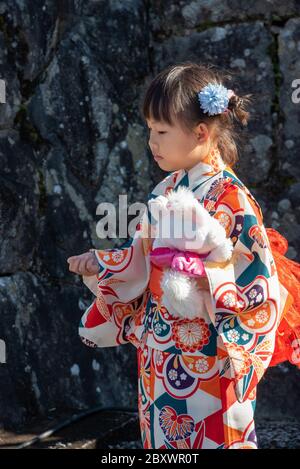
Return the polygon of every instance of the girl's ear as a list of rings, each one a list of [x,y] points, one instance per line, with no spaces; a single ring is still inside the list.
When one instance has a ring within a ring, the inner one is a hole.
[[[195,129],[196,137],[199,144],[203,144],[207,142],[207,140],[209,137],[209,130],[207,125],[203,122],[201,122]]]

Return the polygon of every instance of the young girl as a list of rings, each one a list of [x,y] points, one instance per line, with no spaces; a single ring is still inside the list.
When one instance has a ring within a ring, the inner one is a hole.
[[[93,251],[69,258],[70,270],[83,276],[83,281],[96,297],[82,317],[79,333],[85,344],[94,347],[109,347],[131,342],[138,350],[138,401],[141,435],[144,448],[192,449],[257,449],[257,442],[254,421],[257,385],[268,367],[287,359],[297,364],[297,341],[294,351],[290,345],[293,338],[297,339],[293,304],[300,296],[293,289],[299,282],[299,265],[283,257],[287,247],[286,240],[273,230],[265,230],[260,205],[231,168],[238,159],[235,138],[235,124],[247,125],[249,96],[240,97],[227,88],[221,74],[212,68],[186,62],[163,70],[149,85],[144,98],[143,113],[150,130],[149,145],[154,159],[161,169],[170,173],[153,190],[149,198],[165,195],[171,190],[183,186],[190,188],[199,202],[224,227],[234,246],[233,258],[224,267],[204,261],[205,275],[198,279],[199,288],[208,290],[211,297],[211,309],[206,316],[192,320],[177,318],[161,302],[162,291],[160,285],[162,270],[149,260],[152,240],[146,237],[149,220],[145,214],[134,235],[122,248]]]

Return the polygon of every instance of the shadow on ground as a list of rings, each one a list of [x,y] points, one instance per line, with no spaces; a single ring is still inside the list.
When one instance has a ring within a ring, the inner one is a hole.
[[[102,411],[84,418],[58,431],[39,442],[37,442],[28,448],[33,449],[41,448],[52,449],[122,449],[126,448],[135,449],[142,448],[140,437],[140,432],[137,414],[108,411]],[[291,419],[283,420],[271,420],[265,419],[261,420],[257,418],[256,423],[257,435],[260,449],[264,449],[269,448],[274,449],[283,448],[289,448],[293,449],[300,448],[300,423]],[[37,422],[33,422],[17,433],[3,430],[0,430],[0,449],[13,448],[33,438],[47,430],[54,428],[63,421],[69,418],[70,414],[56,416],[50,416],[45,420]]]

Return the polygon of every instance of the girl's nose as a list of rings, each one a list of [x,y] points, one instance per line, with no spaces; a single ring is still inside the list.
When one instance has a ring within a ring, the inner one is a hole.
[[[150,147],[152,155],[156,155],[159,154],[158,150],[157,150],[152,147]]]
[[[157,153],[156,148],[158,147],[156,147],[152,144],[149,142],[149,146],[152,153],[155,154]]]
[[[148,140],[148,145],[149,143],[150,148],[154,149],[155,146],[156,148],[156,144],[154,140],[153,134],[151,133]]]
[[[157,147],[155,142],[153,142],[153,138],[151,136],[148,141],[148,144],[152,152],[153,153],[157,153],[158,147]]]

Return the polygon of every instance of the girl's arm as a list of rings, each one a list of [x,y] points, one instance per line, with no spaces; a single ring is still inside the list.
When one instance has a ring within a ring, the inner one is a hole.
[[[234,386],[237,398],[241,402],[247,399],[262,377],[270,362],[274,349],[276,329],[280,318],[280,288],[274,261],[265,229],[263,223],[263,218],[259,205],[245,187],[241,186],[236,181],[231,181],[219,194],[210,214],[221,222],[234,245],[233,258],[221,268],[216,263],[204,261],[211,297],[209,314],[217,332],[221,337],[228,355],[224,363],[224,374],[230,378],[226,372],[229,358],[230,368],[234,377]],[[206,199],[205,203],[211,208],[211,200]]]
[[[135,340],[134,333],[139,331],[134,322],[134,318],[142,313],[147,301],[148,293],[148,286],[150,275],[150,261],[144,246],[143,221],[138,225],[135,235],[120,248],[101,250],[95,250],[92,254],[96,256],[99,272],[95,275],[83,275],[83,281],[96,297],[93,302],[85,312],[81,319],[79,327],[79,335],[85,344],[94,347],[109,347],[127,343]]]

